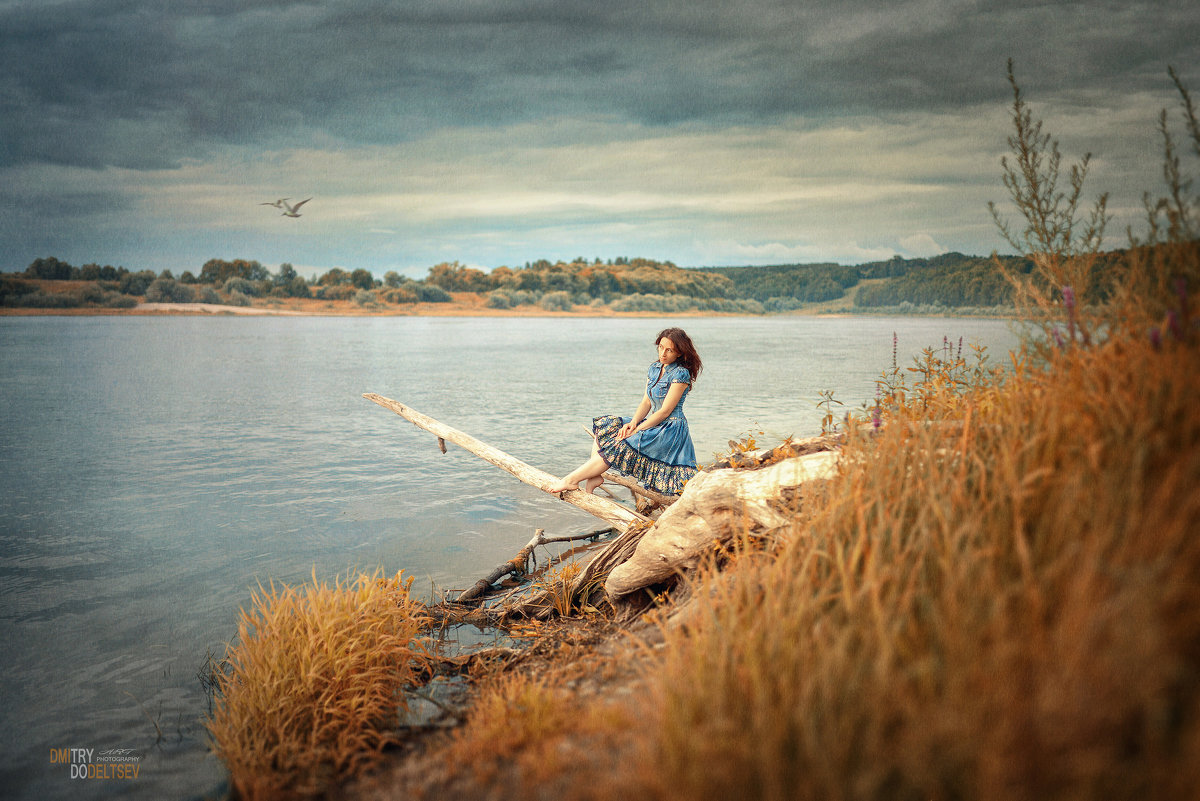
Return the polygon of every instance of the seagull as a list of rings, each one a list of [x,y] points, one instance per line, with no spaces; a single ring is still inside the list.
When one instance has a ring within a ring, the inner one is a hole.
[[[283,216],[295,218],[301,216],[298,211],[300,207],[311,200],[311,197],[293,205],[286,203],[286,198],[280,201],[287,210],[283,212]]]
[[[286,202],[289,198],[281,198],[273,202],[263,202],[258,205],[265,205],[272,206],[276,208],[285,208]]]

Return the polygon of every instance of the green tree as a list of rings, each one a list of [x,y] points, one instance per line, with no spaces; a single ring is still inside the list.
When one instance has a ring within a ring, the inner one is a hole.
[[[25,275],[34,278],[45,280],[70,280],[72,272],[72,266],[68,263],[53,257],[37,258],[25,269]]]
[[[350,283],[357,288],[364,290],[369,290],[373,288],[375,284],[373,276],[367,269],[359,268],[352,271],[350,275]]]
[[[317,283],[322,286],[333,286],[349,283],[349,276],[344,270],[335,267],[323,274],[318,278]]]
[[[278,271],[273,280],[276,285],[280,286],[288,284],[299,276],[292,264],[286,262],[281,264]]]

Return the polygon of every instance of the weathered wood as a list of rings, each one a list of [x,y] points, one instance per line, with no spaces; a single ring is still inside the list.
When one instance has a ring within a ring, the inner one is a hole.
[[[515,557],[499,565],[474,585],[461,593],[454,601],[458,603],[464,603],[478,598],[500,579],[509,575],[523,575],[526,571],[529,560],[534,548],[544,539],[544,530],[539,528],[532,539],[521,549]]]
[[[667,496],[642,486],[634,480],[611,471],[607,471],[602,476],[604,480],[627,488],[636,495],[639,495],[663,507],[669,506],[677,500],[678,496]]]
[[[539,528],[529,542],[511,559],[497,566],[487,575],[454,599],[455,603],[466,603],[477,599],[485,593],[498,581],[509,575],[520,576],[529,572],[529,563],[532,558],[536,566],[534,551],[538,546],[596,538],[604,534],[614,532],[613,528],[586,533],[570,535],[546,536],[544,529]]]
[[[830,479],[836,474],[838,453],[827,451],[789,458],[770,466],[754,470],[726,469],[699,473],[688,482],[678,502],[663,513],[654,526],[638,540],[632,554],[608,572],[604,585],[609,597],[614,599],[666,580],[695,566],[706,552],[711,552],[714,543],[727,541],[741,531],[756,531],[783,526],[794,516],[794,509],[787,508],[796,494],[806,483]]]
[[[374,393],[364,393],[364,398],[392,411],[441,439],[456,444],[488,462],[507,471],[524,483],[547,492],[559,479],[465,433],[446,425],[399,402]],[[624,531],[632,522],[648,519],[613,501],[598,497],[580,490],[571,490],[561,493],[553,493],[566,502],[578,507]]]

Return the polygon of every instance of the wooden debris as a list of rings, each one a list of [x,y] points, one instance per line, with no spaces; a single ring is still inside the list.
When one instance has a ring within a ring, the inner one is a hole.
[[[610,598],[617,598],[667,580],[682,571],[695,567],[701,555],[711,549],[714,542],[727,541],[739,531],[774,528],[788,522],[791,512],[782,501],[792,496],[806,482],[829,478],[836,472],[837,453],[820,452],[791,458],[757,470],[719,470],[699,473],[689,481],[679,501],[663,513],[655,524],[637,543],[632,555],[609,572],[604,587]]]
[[[363,397],[398,414],[423,429],[432,433],[440,439],[452,442],[485,460],[507,471],[525,483],[547,492],[558,481],[557,477],[530,465],[494,447],[458,430],[448,426],[399,402],[374,393],[365,393]],[[577,489],[556,494],[559,498],[588,512],[623,531],[633,522],[647,518],[613,501]]]
[[[708,469],[735,468],[745,468],[754,469],[775,463],[783,459],[837,449],[844,441],[845,435],[840,433],[822,435],[796,440],[789,438],[778,446],[766,451],[755,451],[735,452],[711,465]],[[729,445],[735,448],[738,444],[731,440]]]
[[[650,501],[655,505],[662,507],[666,507],[672,504],[677,500],[678,496],[667,496],[644,487],[631,478],[619,474],[609,470],[602,475],[604,480],[627,488],[633,493]]]
[[[490,573],[454,599],[455,603],[463,603],[478,599],[502,578],[511,575],[519,577],[528,572],[529,562],[533,558],[536,547],[554,543],[593,539],[616,530],[609,529],[573,535],[546,536],[544,530],[539,528],[532,539],[511,559],[499,565]]]
[[[444,607],[460,621],[475,619],[495,622],[518,617],[547,618],[563,608],[564,600],[574,609],[616,600],[669,579],[695,566],[702,554],[741,531],[759,531],[784,525],[795,511],[788,507],[806,482],[827,479],[836,473],[837,449],[844,438],[839,434],[794,441],[790,439],[766,452],[739,452],[695,475],[679,497],[663,496],[614,473],[605,473],[605,480],[631,489],[642,510],[663,510],[657,522],[614,501],[578,490],[552,494],[610,523],[618,537],[584,557],[568,587],[543,586],[521,598],[514,589],[500,604],[468,611],[457,604],[482,600],[495,583],[507,575],[524,576],[537,545],[592,537],[601,532],[565,537],[546,537],[542,529],[510,560],[503,563]],[[514,475],[523,482],[547,492],[559,479],[479,440],[386,397],[367,392],[363,397],[388,409],[437,436],[441,449],[448,440]]]

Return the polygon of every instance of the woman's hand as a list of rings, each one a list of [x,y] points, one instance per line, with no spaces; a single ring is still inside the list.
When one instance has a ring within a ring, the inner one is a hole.
[[[624,424],[618,432],[617,437],[618,440],[624,440],[636,431],[637,425],[632,421]]]

